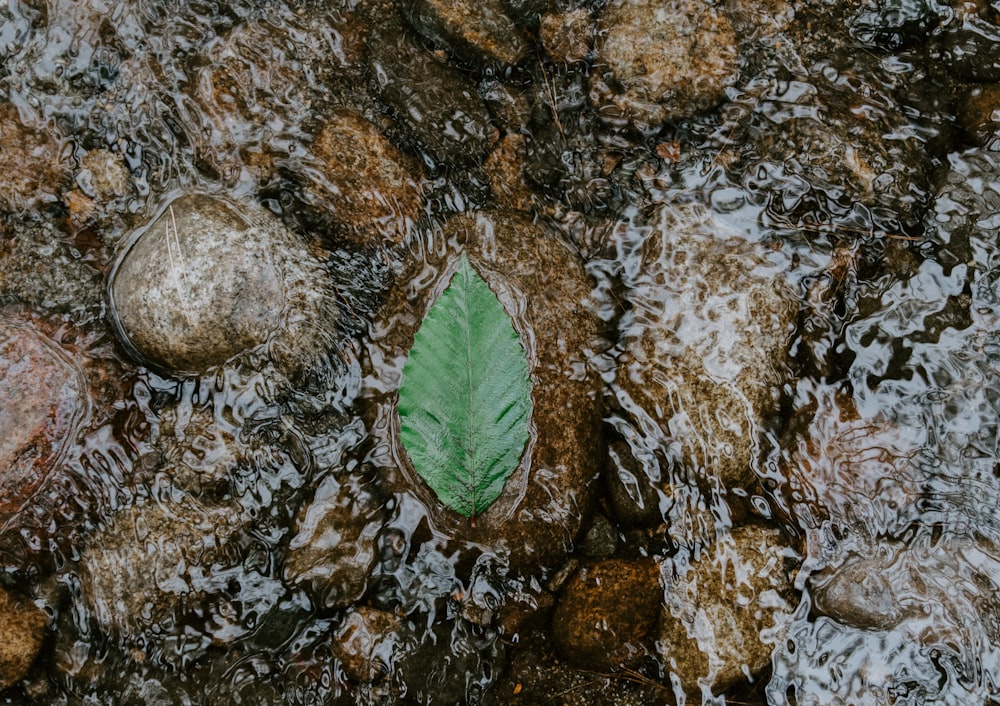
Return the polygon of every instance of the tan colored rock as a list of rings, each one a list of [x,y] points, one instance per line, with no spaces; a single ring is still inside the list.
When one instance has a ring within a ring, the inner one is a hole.
[[[0,587],[0,691],[7,689],[23,679],[34,662],[40,650],[44,636],[47,620],[44,612],[33,604],[17,597]]]
[[[584,8],[577,8],[564,13],[548,13],[542,16],[540,22],[539,37],[546,51],[553,60],[561,62],[571,63],[584,61],[590,52],[596,28],[595,24],[588,10]]]
[[[398,658],[412,638],[403,620],[394,613],[365,606],[359,606],[350,612],[334,632],[331,643],[331,653],[340,663],[348,677],[357,682],[373,682],[392,677]]]
[[[0,212],[24,214],[42,205],[56,202],[64,188],[68,187],[70,172],[68,160],[64,156],[60,138],[48,128],[44,128],[30,120],[25,121],[16,106],[10,103],[0,103],[0,161],[4,166],[0,176]]]
[[[660,207],[647,229],[624,231],[627,247],[642,263],[625,277],[626,296],[634,311],[623,321],[622,347],[616,384],[624,394],[623,403],[644,429],[648,429],[671,462],[680,463],[688,476],[724,488],[744,488],[756,482],[754,469],[766,423],[779,411],[781,388],[790,377],[788,349],[796,321],[797,297],[784,284],[782,271],[767,262],[765,250],[733,235],[701,206]]]
[[[312,147],[314,158],[318,161],[319,173],[311,172],[305,184],[306,199],[315,209],[320,209],[353,240],[378,246],[406,243],[414,223],[423,213],[423,199],[418,182],[422,174],[419,165],[392,145],[375,126],[358,114],[346,110],[334,113],[323,125]]]
[[[794,594],[786,562],[792,555],[780,531],[751,525],[733,529],[729,536],[722,536],[693,563],[687,571],[670,581],[665,589],[666,603],[661,614],[658,646],[665,670],[675,675],[686,692],[693,696],[702,694],[705,684],[717,695],[747,678],[759,674],[769,663],[774,643],[780,639],[782,627],[790,620],[792,606],[789,600]]]
[[[261,346],[286,370],[296,371],[322,355],[332,343],[327,339],[337,315],[327,270],[279,220],[259,206],[235,203],[219,197],[196,194],[176,198],[121,254],[110,284],[113,318],[124,341],[144,359],[170,374],[199,373]]]
[[[537,198],[525,182],[524,175],[524,168],[526,149],[526,139],[524,135],[510,134],[503,138],[487,159],[484,165],[489,179],[494,199],[501,208],[531,213],[535,207]]]
[[[654,132],[665,122],[694,116],[713,108],[724,99],[726,88],[734,83],[738,74],[738,51],[735,33],[729,20],[713,5],[703,0],[614,0],[604,11],[598,21],[595,63],[590,82],[590,100],[602,119],[614,125],[628,126],[641,133]]]
[[[386,519],[382,499],[376,494],[372,485],[355,476],[339,476],[329,475],[320,483],[313,498],[300,512],[286,552],[284,575],[289,582],[303,586],[322,608],[343,608],[362,598],[378,556],[377,540]]]
[[[466,0],[406,0],[400,4],[411,24],[423,35],[469,60],[495,62],[504,65],[516,65],[527,53],[529,45],[507,12],[507,8],[501,0],[481,0],[477,3]]]
[[[634,560],[609,559],[584,565],[563,589],[553,617],[553,639],[564,659],[578,668],[601,672],[613,671],[634,665],[644,657],[652,653],[653,637],[663,597],[659,567],[653,559]]]
[[[424,507],[433,532],[447,540],[445,552],[458,551],[462,561],[473,560],[488,550],[509,560],[512,575],[536,576],[556,568],[572,546],[591,501],[600,466],[601,383],[589,361],[601,344],[599,323],[587,301],[592,288],[578,255],[555,233],[521,215],[498,212],[481,212],[454,216],[438,231],[428,234],[420,257],[413,257],[372,328],[375,333],[367,351],[370,362],[367,383],[374,406],[368,412],[378,448],[385,449],[376,461],[384,489],[397,496],[399,505]],[[518,466],[507,481],[499,498],[473,522],[445,507],[413,469],[399,441],[395,391],[416,331],[429,307],[450,280],[463,251],[508,312],[526,348],[533,385],[529,443]]]

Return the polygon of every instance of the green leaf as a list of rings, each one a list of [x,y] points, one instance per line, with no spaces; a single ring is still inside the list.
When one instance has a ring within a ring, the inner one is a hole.
[[[446,506],[467,517],[483,513],[499,496],[507,479],[516,470],[528,440],[532,389],[526,353],[510,319],[500,302],[463,253],[457,270],[449,286],[434,303],[421,324],[403,371],[398,397],[402,443],[415,469]]]

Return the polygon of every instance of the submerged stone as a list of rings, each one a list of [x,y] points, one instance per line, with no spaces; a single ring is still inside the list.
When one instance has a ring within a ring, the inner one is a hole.
[[[334,113],[323,123],[312,146],[312,155],[316,161],[315,169],[306,162],[301,169],[295,169],[295,178],[303,184],[303,195],[306,202],[321,214],[321,219],[331,221],[348,240],[377,248],[402,244],[407,241],[414,223],[423,213],[423,199],[418,182],[422,172],[416,161],[402,153],[383,136],[374,125],[357,113],[344,110]]]
[[[529,45],[507,12],[506,3],[501,0],[481,0],[475,3],[468,0],[401,0],[400,6],[411,25],[430,40],[449,49],[467,60],[492,62],[502,65],[514,65],[521,61],[527,53]]]
[[[672,674],[689,695],[719,694],[748,678],[759,674],[769,663],[774,644],[778,643],[791,614],[790,598],[794,593],[786,562],[791,556],[781,532],[775,529],[744,525],[723,536],[687,569],[668,581],[665,606],[661,614],[658,646],[665,670]]]
[[[725,98],[725,89],[734,83],[738,74],[738,49],[735,34],[729,20],[713,5],[703,0],[670,0],[664,3],[653,0],[617,0],[607,6],[598,21],[595,66],[590,78],[590,100],[602,119],[614,125],[628,126],[641,133],[656,132],[665,122],[695,116],[717,106]]]
[[[300,512],[285,555],[284,576],[287,581],[305,588],[318,606],[325,609],[344,608],[360,599],[365,592],[378,556],[377,541],[386,519],[382,501],[372,485],[353,475],[334,475],[330,474],[320,483],[313,498]]]
[[[21,215],[29,214],[33,210],[57,201],[62,189],[68,186],[70,171],[69,162],[63,157],[63,146],[53,128],[40,129],[34,125],[22,121],[18,108],[12,103],[0,102],[0,153],[4,167],[0,179],[0,212]]]
[[[369,391],[371,426],[377,435],[379,473],[383,488],[397,497],[396,506],[424,513],[445,555],[458,551],[460,564],[467,564],[487,552],[508,563],[512,575],[539,576],[554,569],[570,550],[589,507],[600,466],[601,385],[590,360],[601,345],[599,324],[587,302],[592,287],[576,254],[556,234],[524,217],[499,211],[453,216],[438,232],[430,233],[391,293],[381,316],[375,321],[368,356],[370,362]],[[424,315],[451,278],[462,251],[504,306],[526,348],[533,387],[529,444],[499,497],[486,511],[471,520],[445,507],[414,470],[400,441],[396,395],[402,368]]]
[[[615,383],[622,406],[642,438],[633,442],[642,446],[647,458],[647,476],[663,483],[668,496],[682,486],[691,489],[688,500],[691,514],[705,511],[701,486],[720,492],[754,486],[765,430],[778,413],[782,387],[790,378],[789,347],[796,320],[797,298],[786,286],[780,265],[768,261],[765,250],[733,235],[702,207],[692,206],[658,208],[648,226],[623,225],[616,236],[622,261],[629,263],[624,275],[625,295],[633,310],[622,319],[621,348]],[[699,537],[698,523],[675,499],[672,534],[677,542],[689,544]]]
[[[148,647],[164,648],[163,658],[171,661],[202,652],[211,642],[227,644],[246,635],[256,627],[258,621],[278,600],[283,592],[280,582],[244,565],[249,552],[236,506],[204,506],[189,497],[180,503],[140,503],[114,514],[106,524],[90,536],[80,555],[79,573],[83,597],[92,617],[105,632],[131,643],[148,640]],[[200,628],[190,632],[186,626],[200,619]]]
[[[244,352],[261,347],[285,370],[294,372],[310,363],[332,345],[330,339],[336,319],[329,273],[296,236],[285,229],[273,215],[258,206],[236,203],[217,197],[192,193],[174,200],[121,254],[109,286],[114,323],[124,342],[142,359],[170,374],[200,373],[227,362]]]
[[[23,679],[34,662],[41,648],[47,622],[45,613],[33,603],[19,598],[0,587],[0,691],[7,689]]]
[[[455,68],[442,62],[407,38],[399,35],[400,28],[385,28],[371,45],[370,70],[373,93],[416,144],[436,162],[452,165],[465,165],[482,162],[497,136],[497,130],[492,126],[489,113],[473,82]]]
[[[22,509],[49,474],[60,463],[68,446],[74,442],[82,422],[89,416],[91,402],[84,373],[58,344],[22,321],[4,318],[0,322],[0,453],[0,517],[5,520]]]
[[[653,653],[653,637],[662,599],[659,567],[653,559],[637,560],[609,559],[586,565],[567,583],[557,604],[553,618],[553,638],[564,660],[580,668],[601,672],[634,667],[644,658]]]
[[[138,420],[116,420],[113,405],[126,399],[129,377],[98,338],[65,322],[23,310],[0,314],[0,563],[22,569],[34,564],[48,565],[93,517],[103,512],[109,489],[121,483],[143,448],[142,435],[135,432]]]

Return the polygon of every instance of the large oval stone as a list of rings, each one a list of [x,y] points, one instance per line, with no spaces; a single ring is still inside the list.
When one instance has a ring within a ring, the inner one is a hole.
[[[223,363],[245,351],[267,344],[269,353],[294,367],[296,357],[307,358],[310,351],[328,328],[323,320],[333,318],[329,286],[323,265],[311,255],[302,242],[265,209],[212,196],[196,194],[178,197],[136,238],[121,257],[112,276],[110,291],[113,314],[120,334],[141,358],[169,373],[197,373]]]
[[[554,568],[572,547],[593,498],[593,486],[600,467],[601,382],[590,361],[602,343],[597,319],[587,301],[592,289],[579,257],[554,233],[523,216],[498,212],[455,215],[438,231],[426,234],[372,329],[374,338],[369,347],[370,372],[366,397],[376,404],[370,413],[381,483],[395,497],[400,521],[409,522],[414,513],[425,513],[436,541],[446,545],[445,554],[458,551],[460,564],[489,553],[507,562],[513,575],[536,576]],[[427,310],[448,284],[463,251],[511,317],[527,353],[533,387],[529,443],[519,463],[494,504],[471,520],[445,507],[416,472],[400,442],[396,396],[402,368]]]
[[[72,437],[89,408],[86,380],[82,372],[62,349],[45,336],[27,325],[10,318],[0,318],[0,521],[21,509],[22,505],[41,484],[52,467],[57,464],[65,448],[67,440]]]

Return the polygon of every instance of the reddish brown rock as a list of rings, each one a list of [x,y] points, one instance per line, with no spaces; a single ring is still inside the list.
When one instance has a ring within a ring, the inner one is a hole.
[[[0,517],[8,517],[20,510],[62,458],[66,448],[89,413],[90,401],[83,372],[64,350],[53,341],[25,323],[0,318],[0,436]]]
[[[307,202],[328,217],[351,241],[378,246],[399,244],[405,242],[414,223],[423,213],[423,199],[418,181],[422,171],[416,162],[402,153],[383,136],[374,125],[357,113],[343,110],[330,115],[320,130],[311,149],[319,169],[299,169],[296,177],[304,183],[304,195]]]
[[[44,635],[47,620],[43,611],[32,603],[18,598],[0,587],[0,692],[23,679],[39,653]]]
[[[663,596],[658,565],[652,559],[634,560],[609,559],[582,567],[564,588],[553,617],[553,637],[564,659],[582,669],[604,672],[634,665],[637,661],[653,652],[652,638]]]
[[[126,399],[130,379],[101,339],[59,320],[50,320],[24,310],[0,315],[0,562],[17,567],[30,559],[47,562],[65,541],[79,533],[85,524],[82,520],[100,513],[111,483],[119,490],[133,460],[145,448],[137,426],[142,420],[135,417],[116,425],[114,403]]]
[[[590,52],[595,31],[595,24],[588,10],[584,8],[579,8],[563,13],[548,13],[541,17],[539,32],[539,37],[548,54],[556,61],[571,63],[584,61]]]

